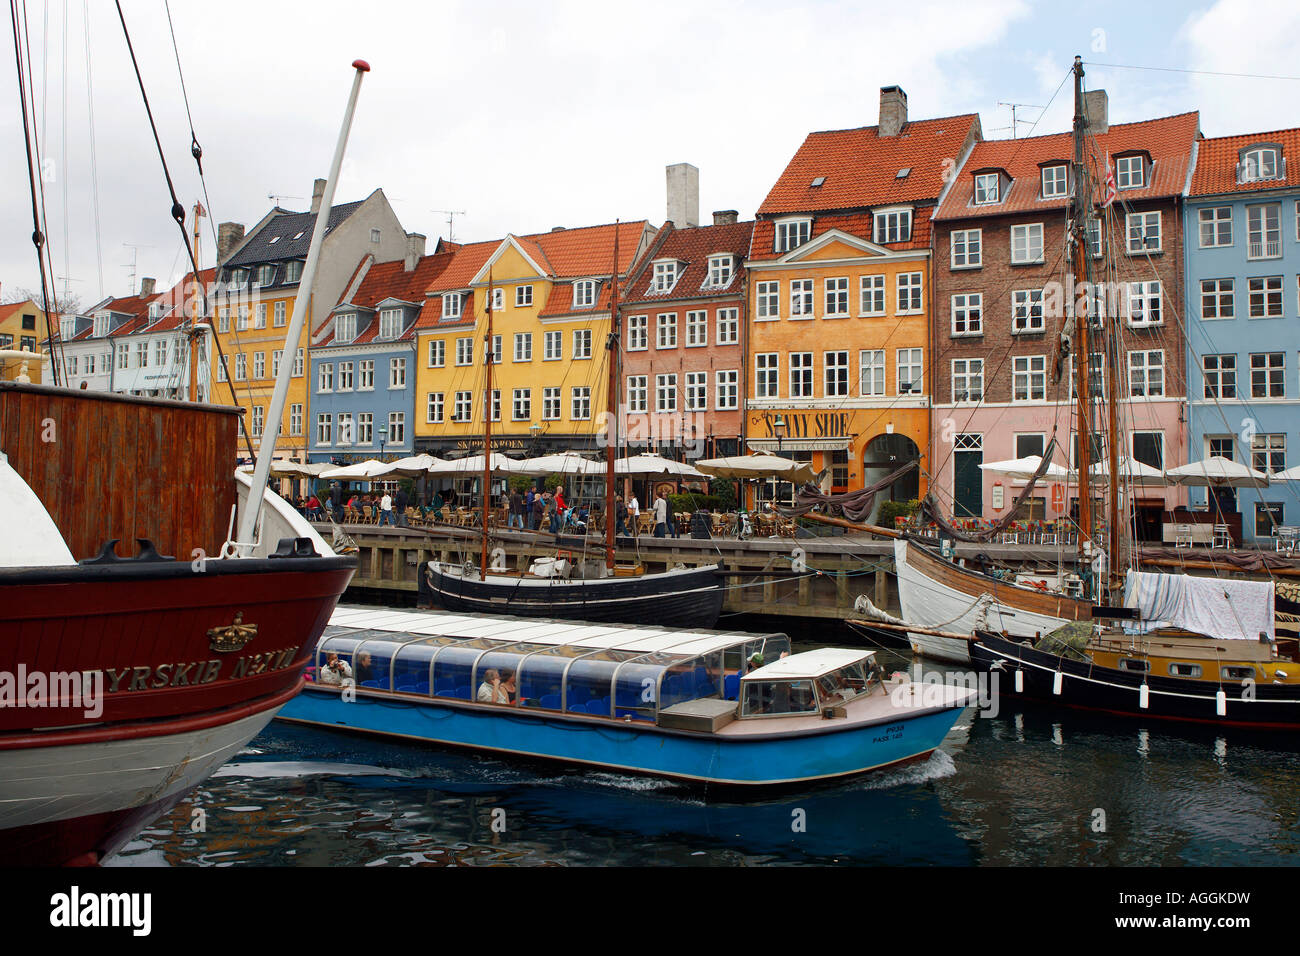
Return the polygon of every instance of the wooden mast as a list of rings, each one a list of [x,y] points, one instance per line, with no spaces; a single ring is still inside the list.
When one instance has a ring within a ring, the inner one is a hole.
[[[200,230],[199,219],[204,213],[201,204],[196,201],[193,208],[193,253],[195,270],[194,277],[195,287],[189,329],[189,374],[188,401],[198,402],[197,383],[198,351],[198,342],[202,332],[202,324],[205,317],[199,308],[201,275],[198,269],[200,250]]]
[[[1075,385],[1077,412],[1079,507],[1079,546],[1081,557],[1086,557],[1085,547],[1092,537],[1092,505],[1090,476],[1091,458],[1091,391],[1088,331],[1090,318],[1086,310],[1083,316],[1075,316]],[[1076,289],[1086,283],[1087,221],[1089,212],[1083,158],[1084,117],[1082,89],[1083,68],[1081,58],[1076,56],[1074,62],[1074,156],[1073,161],[1074,193],[1071,212],[1071,227],[1074,244],[1073,269]]]
[[[494,360],[493,341],[493,283],[492,272],[490,268],[487,296],[487,323],[485,361],[486,371],[486,387],[484,407],[485,426],[484,439],[484,465],[482,485],[482,532],[481,579],[486,581],[488,562],[489,517],[490,509],[491,454],[491,414],[493,409],[492,392],[492,368]]]
[[[615,567],[615,534],[617,522],[614,500],[615,474],[615,461],[618,439],[619,392],[620,330],[618,295],[619,267],[618,249],[619,243],[619,221],[615,220],[614,261],[611,280],[611,297],[610,304],[611,328],[606,344],[608,357],[607,374],[606,461],[605,518],[605,534],[606,568],[612,572]]]

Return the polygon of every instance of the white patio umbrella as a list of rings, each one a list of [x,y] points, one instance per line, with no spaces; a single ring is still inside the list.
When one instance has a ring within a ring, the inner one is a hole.
[[[1270,482],[1300,481],[1300,465],[1282,471],[1271,474],[1269,478]]]
[[[774,455],[760,453],[696,461],[695,467],[706,475],[722,478],[775,478],[791,482],[799,483],[816,480],[817,472],[810,463],[798,461]]]
[[[641,454],[615,460],[615,475],[640,475],[703,479],[709,476],[691,465],[650,454]]]
[[[298,477],[316,477],[322,470],[326,470],[335,467],[327,463],[312,465],[300,463],[284,459],[274,459],[271,463],[269,477],[273,478]],[[250,473],[255,469],[253,464],[239,466],[238,471]]]
[[[979,465],[982,470],[1011,477],[1020,480],[1030,480],[1042,464],[1042,456],[1032,455],[1017,459],[986,463]],[[1070,475],[1067,469],[1053,462],[1048,465],[1042,476],[1042,480],[1063,481]]]
[[[445,475],[481,475],[484,469],[484,456],[479,454],[459,459],[440,462],[429,469],[428,474],[432,476]],[[494,452],[491,457],[490,468],[492,473],[501,474],[517,474],[526,473],[522,468],[523,462]]]
[[[421,454],[388,463],[386,471],[376,474],[391,475],[416,478],[425,476],[433,466],[442,463],[442,459],[426,454]]]
[[[1268,476],[1242,463],[1218,456],[1166,470],[1165,474],[1171,483],[1186,486],[1226,488],[1246,488],[1266,486],[1269,482]]]
[[[371,459],[350,465],[336,468],[322,472],[319,477],[330,480],[366,480],[380,476],[386,473],[390,464],[373,459]]]
[[[1121,481],[1140,486],[1161,486],[1169,484],[1162,471],[1139,461],[1125,456],[1120,456],[1118,473]],[[1109,479],[1109,460],[1102,460],[1090,468],[1091,477],[1098,479]]]
[[[574,452],[567,452],[522,460],[519,473],[534,476],[565,475],[602,475],[606,473],[605,463],[589,460]]]

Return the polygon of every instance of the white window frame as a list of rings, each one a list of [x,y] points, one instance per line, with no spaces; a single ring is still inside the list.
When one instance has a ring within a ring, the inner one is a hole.
[[[728,410],[735,410],[739,408],[738,370],[719,370],[715,372],[716,396],[715,410],[721,411]]]
[[[1043,165],[1040,172],[1041,186],[1041,198],[1045,199],[1062,198],[1068,196],[1068,166],[1064,164]]]
[[[791,399],[802,398],[806,399],[813,398],[815,385],[814,376],[815,367],[814,360],[814,352],[789,352],[788,356],[789,360],[789,395]]]
[[[824,307],[823,318],[847,318],[849,314],[849,277],[829,277],[824,280]]]
[[[557,361],[563,359],[563,332],[558,330],[544,331],[544,348],[543,361]],[[634,318],[644,318],[644,315],[639,317],[630,317],[629,322]],[[629,345],[630,349],[634,348]]]
[[[1222,279],[1202,279],[1200,285],[1200,316],[1203,321],[1217,321],[1235,319],[1235,279],[1230,278]],[[1211,310],[1214,314],[1208,314]]]
[[[773,399],[779,397],[780,368],[780,353],[775,352],[755,353],[755,397],[761,399]]]
[[[776,280],[758,281],[756,287],[756,321],[774,321],[780,319],[780,282]]]
[[[591,386],[577,386],[571,388],[571,421],[583,421],[591,419]]]
[[[1040,222],[1011,225],[1010,231],[1010,260],[1012,264],[1040,264],[1044,262],[1044,225]],[[1022,248],[1018,251],[1018,242]]]
[[[648,349],[648,315],[644,314],[628,316],[626,333],[627,339],[625,347],[627,351],[640,351]]]
[[[1047,364],[1045,355],[1013,356],[1013,385],[1011,398],[1012,404],[1024,404],[1042,402],[1046,400],[1047,379]],[[1020,397],[1022,390],[1025,397]]]
[[[1160,280],[1145,282],[1128,282],[1128,309],[1127,322],[1130,327],[1137,328],[1158,326],[1163,324],[1162,286]]]
[[[573,304],[574,309],[589,309],[594,307],[596,303],[597,281],[592,279],[574,281]]]
[[[533,285],[520,285],[515,287],[515,307],[519,308],[530,307],[533,303]]]
[[[887,370],[885,349],[878,350],[859,350],[859,394],[863,398],[884,397],[887,393]]]
[[[925,308],[924,303],[924,272],[899,272],[896,278],[896,315],[922,314]]]
[[[703,371],[685,372],[684,377],[685,403],[684,410],[691,412],[701,412],[708,411],[708,371]]]
[[[951,359],[951,377],[952,399],[955,404],[976,404],[983,400],[984,378],[984,358]],[[977,383],[977,389],[972,389],[972,383]]]
[[[435,424],[443,424],[445,419],[445,392],[427,392],[426,397],[426,423]]]
[[[886,276],[882,274],[868,274],[860,277],[860,306],[859,317],[878,317],[887,315],[886,284]]]
[[[912,234],[912,207],[901,207],[903,208],[876,210],[873,215],[873,236],[876,243],[882,245],[910,242]]]
[[[776,221],[774,232],[774,251],[778,253],[788,252],[799,247],[808,242],[811,236],[811,228],[812,220],[808,218],[790,218]]]
[[[969,229],[967,230],[955,230],[950,233],[950,268],[954,270],[982,268],[982,229]]]
[[[589,360],[592,356],[592,333],[590,329],[574,329],[572,337],[572,360]]]
[[[685,313],[686,335],[686,340],[685,344],[687,348],[707,347],[709,343],[708,328],[709,324],[707,310],[689,310]]]
[[[1128,355],[1128,397],[1163,397],[1165,393],[1165,367],[1163,350],[1129,350]]]
[[[950,317],[951,325],[951,336],[956,337],[983,336],[982,315],[982,293],[955,293],[951,297]]]
[[[898,396],[909,395],[924,395],[924,350],[920,348],[901,348],[896,350],[896,388]],[[904,369],[908,369],[909,374],[905,380]],[[905,382],[908,387],[904,389]]]
[[[789,299],[791,320],[798,320],[811,319],[815,317],[814,290],[814,280],[810,278],[790,279],[790,295]]]
[[[1116,159],[1116,184],[1118,190],[1143,188],[1145,184],[1145,159],[1142,155],[1121,156]]]
[[[1126,220],[1127,251],[1129,255],[1139,255],[1162,251],[1162,216],[1159,210],[1127,213]],[[1151,243],[1154,234],[1154,244]]]
[[[427,359],[429,368],[444,368],[446,355],[446,339],[431,339],[428,343]]]
[[[656,374],[656,396],[655,411],[659,414],[675,413],[677,409],[677,375],[673,373]]]
[[[1038,334],[1045,332],[1045,320],[1043,304],[1043,289],[1012,290],[1012,334]]]
[[[626,401],[629,412],[635,412],[644,413],[648,411],[648,375],[633,375],[627,377],[627,394]]]
[[[733,345],[739,343],[739,309],[735,307],[718,308],[716,313],[717,333],[717,345]]]
[[[1211,248],[1228,247],[1233,245],[1233,206],[1215,206],[1198,209],[1198,236],[1200,248]],[[1222,234],[1226,227],[1226,238],[1222,238]],[[1207,232],[1210,241],[1206,242]]]
[[[833,350],[823,352],[823,373],[824,396],[828,398],[835,397],[848,397],[850,393],[849,350]]]
[[[532,334],[529,332],[518,332],[514,334],[513,362],[530,362],[532,359]]]
[[[677,312],[670,313],[660,313],[656,315],[656,350],[676,349],[678,340],[677,331]]]
[[[973,205],[994,205],[1000,203],[1000,187],[1001,175],[996,172],[974,174]]]

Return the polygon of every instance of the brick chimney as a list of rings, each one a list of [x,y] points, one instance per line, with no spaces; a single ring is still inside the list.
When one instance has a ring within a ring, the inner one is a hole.
[[[155,294],[156,279],[151,277],[142,277],[141,279],[139,295],[142,297],[151,296]]]
[[[217,265],[224,263],[243,239],[245,234],[245,226],[239,223],[228,222],[219,224],[218,229],[217,254]]]
[[[1085,121],[1089,131],[1098,135],[1106,133],[1109,127],[1108,122],[1108,95],[1104,89],[1085,91],[1083,97],[1083,106]]]
[[[322,202],[324,192],[327,184],[326,180],[317,178],[314,182],[310,212],[314,214],[319,212]]]
[[[881,87],[878,126],[878,135],[882,137],[896,137],[908,121],[907,98],[905,91],[898,85]]]
[[[719,210],[712,213],[714,226],[736,224],[738,221],[738,211],[734,210]]]
[[[425,255],[427,236],[416,233],[406,233],[406,249],[404,271],[409,273],[415,270],[420,260]]]
[[[667,217],[677,229],[695,227],[699,225],[699,169],[688,163],[679,163],[666,167],[667,195]]]

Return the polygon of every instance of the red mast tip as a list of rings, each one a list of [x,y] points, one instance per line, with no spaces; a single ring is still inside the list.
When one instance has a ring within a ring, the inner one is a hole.
[[[352,66],[356,69],[362,72],[369,72],[371,68],[367,61],[360,59],[353,60]]]

